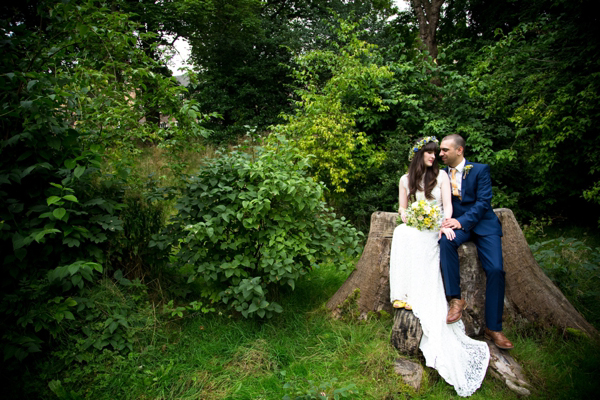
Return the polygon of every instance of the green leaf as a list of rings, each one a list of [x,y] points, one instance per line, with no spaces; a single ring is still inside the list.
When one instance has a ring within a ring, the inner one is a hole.
[[[85,172],[86,168],[85,166],[77,166],[74,171],[74,175],[76,178],[80,178],[84,172]]]
[[[23,170],[23,172],[21,174],[21,178],[23,178],[30,174],[38,165],[33,165]]]
[[[67,195],[63,196],[63,199],[78,203],[78,199],[73,195]]]
[[[75,275],[71,277],[71,282],[73,286],[78,287],[83,287],[82,279],[81,275]]]
[[[23,211],[24,205],[23,203],[13,203],[8,206],[9,213],[10,212],[14,214],[17,214]]]
[[[62,208],[58,208],[54,210],[53,211],[52,213],[54,217],[60,220],[66,215],[66,209]]]
[[[60,201],[62,199],[58,196],[51,196],[47,198],[47,204],[48,206],[56,203]]]
[[[67,268],[68,272],[72,275],[73,275],[79,271],[80,267],[80,263],[76,262],[77,263],[70,264]]]
[[[284,310],[283,309],[278,303],[273,303],[271,304],[273,307],[273,311],[278,312],[276,313],[280,313]]]
[[[60,233],[61,231],[57,229],[51,228],[53,229],[44,229],[44,230],[39,232],[34,236],[34,240],[39,243],[46,234],[53,233]]]
[[[80,243],[80,241],[76,239],[72,238],[64,238],[63,241],[63,243],[68,245],[68,247],[79,247]]]
[[[72,307],[78,304],[77,301],[72,298],[68,298],[65,302],[66,305],[70,307]]]

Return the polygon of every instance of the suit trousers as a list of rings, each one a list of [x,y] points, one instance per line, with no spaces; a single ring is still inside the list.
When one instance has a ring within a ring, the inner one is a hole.
[[[458,250],[460,245],[470,240],[474,243],[477,249],[479,258],[486,275],[485,319],[487,328],[494,331],[501,331],[505,285],[505,273],[503,269],[502,246],[501,237],[497,235],[481,236],[471,231],[455,230],[456,236],[453,240],[448,240],[443,234],[440,240],[440,256],[442,275],[447,296],[461,296]]]

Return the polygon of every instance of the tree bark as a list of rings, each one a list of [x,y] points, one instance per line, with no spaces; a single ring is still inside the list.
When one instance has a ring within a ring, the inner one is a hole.
[[[412,311],[408,311],[404,309],[395,310],[394,318],[394,322],[392,330],[391,341],[392,345],[402,354],[416,356],[420,356],[419,346],[423,333],[419,320]]]
[[[439,23],[441,7],[445,0],[411,0],[412,7],[418,19],[420,38],[424,47],[426,47],[434,61],[437,58],[438,54],[436,35],[437,28]]]
[[[511,210],[507,209],[495,209],[503,228],[503,252],[506,283],[504,319],[508,321],[520,319],[541,324],[545,326],[555,326],[562,329],[575,328],[592,337],[598,337],[598,331],[582,317],[539,267]],[[355,269],[346,281],[327,303],[334,316],[339,315],[340,311],[338,307],[357,289],[361,290],[357,302],[360,318],[366,318],[368,312],[394,312],[389,299],[389,261],[393,231],[398,213],[379,212],[372,213],[370,231],[364,251]],[[459,256],[461,267],[461,290],[469,306],[463,316],[467,334],[474,336],[482,334],[484,326],[485,275],[480,265],[474,243],[465,243],[459,249]]]

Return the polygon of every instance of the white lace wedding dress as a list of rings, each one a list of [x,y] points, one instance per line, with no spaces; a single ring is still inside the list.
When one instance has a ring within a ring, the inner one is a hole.
[[[452,324],[445,324],[448,308],[440,268],[440,261],[438,239],[438,231],[420,231],[415,228],[402,224],[395,228],[391,247],[390,266],[390,300],[404,300],[411,306],[415,315],[419,318],[423,331],[420,347],[428,367],[435,368],[445,381],[454,387],[458,395],[465,397],[474,393],[480,386],[485,376],[489,361],[489,349],[487,343],[469,338],[465,333],[463,321]],[[441,183],[439,179],[432,193],[435,201],[442,209]],[[409,194],[407,174],[399,180]],[[423,191],[417,191],[416,200],[426,199]]]

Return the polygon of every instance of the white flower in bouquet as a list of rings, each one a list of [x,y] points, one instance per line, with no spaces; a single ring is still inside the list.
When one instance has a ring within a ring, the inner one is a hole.
[[[429,202],[425,200],[420,200],[412,203],[406,210],[407,225],[417,228],[419,230],[438,230],[441,222],[441,209],[437,204]],[[401,216],[399,216],[397,222],[402,224]]]

